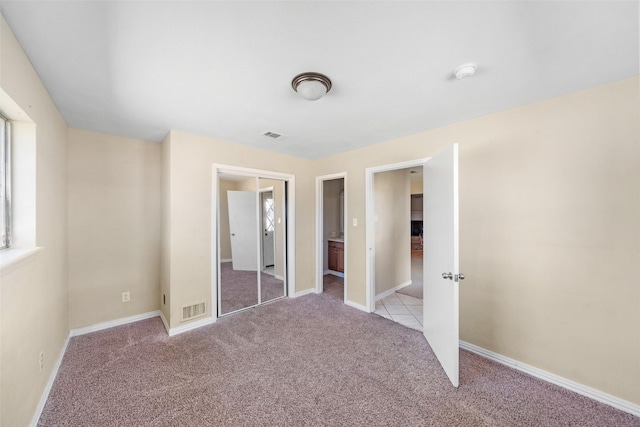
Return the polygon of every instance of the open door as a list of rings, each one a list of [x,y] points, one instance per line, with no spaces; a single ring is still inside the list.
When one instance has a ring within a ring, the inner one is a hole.
[[[424,166],[424,216],[423,223],[424,243],[423,250],[424,284],[423,288],[424,314],[424,334],[432,349],[450,380],[456,388],[459,384],[459,280],[465,277],[459,273],[458,178],[458,145],[455,144],[428,160]]]
[[[258,262],[256,256],[256,249],[258,244],[257,227],[257,206],[256,193],[251,191],[227,191],[228,200],[229,222],[231,237],[231,246],[233,270],[258,271]]]

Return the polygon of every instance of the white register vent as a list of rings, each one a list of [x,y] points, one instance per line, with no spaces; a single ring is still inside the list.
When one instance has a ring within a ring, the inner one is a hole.
[[[204,302],[188,306],[184,306],[182,309],[182,316],[181,321],[191,320],[191,319],[203,316],[206,314],[206,307]]]

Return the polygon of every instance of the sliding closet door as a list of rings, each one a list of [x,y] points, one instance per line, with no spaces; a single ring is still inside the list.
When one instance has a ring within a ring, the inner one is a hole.
[[[219,244],[220,248],[219,279],[220,316],[236,311],[259,304],[258,285],[258,266],[257,251],[258,237],[257,232],[258,228],[256,179],[251,177],[224,175],[219,178]]]
[[[266,302],[286,295],[285,273],[286,269],[285,262],[285,220],[284,216],[285,208],[285,181],[259,178],[260,196],[260,218],[261,260],[260,288],[261,302]]]
[[[218,173],[218,278],[218,315],[222,316],[286,296],[286,182],[282,180],[263,178],[256,176],[235,175],[231,173]]]

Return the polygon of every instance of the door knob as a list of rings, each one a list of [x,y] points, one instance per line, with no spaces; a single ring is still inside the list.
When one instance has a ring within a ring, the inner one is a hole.
[[[442,273],[442,277],[445,279],[451,279],[449,280],[453,279],[453,276],[451,272],[447,273]]]
[[[458,276],[459,280],[464,280],[465,278],[464,274],[460,273]]]

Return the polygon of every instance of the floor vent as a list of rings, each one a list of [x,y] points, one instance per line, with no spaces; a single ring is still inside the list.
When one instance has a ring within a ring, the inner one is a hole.
[[[206,314],[206,310],[205,303],[203,302],[198,304],[182,307],[182,317],[181,321],[184,321],[203,316]]]

